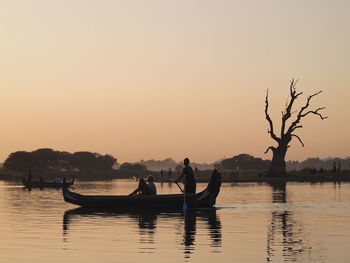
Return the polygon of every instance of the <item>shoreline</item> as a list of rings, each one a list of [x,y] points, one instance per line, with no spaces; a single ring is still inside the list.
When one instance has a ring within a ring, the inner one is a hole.
[[[222,182],[235,183],[242,183],[246,182],[253,183],[253,182],[260,183],[275,183],[298,182],[322,183],[323,182],[350,182],[350,170],[344,170],[338,172],[328,171],[313,174],[301,172],[290,172],[284,177],[271,177],[261,172],[251,171],[242,171],[234,173],[224,172],[221,173],[222,177]],[[149,171],[139,176],[131,175],[106,174],[102,176],[100,172],[97,177],[96,173],[88,174],[60,174],[61,178],[66,177],[68,181],[73,177],[78,181],[105,181],[123,179],[136,180],[139,178],[144,178],[151,174],[154,178],[155,182],[162,183],[173,183],[178,178],[177,174],[171,177],[165,176],[161,176],[159,172]],[[22,182],[22,175],[18,173],[11,174],[0,172],[0,181],[7,181]],[[200,171],[195,175],[197,183],[205,183],[210,181],[211,171]],[[42,174],[44,180],[48,182],[53,181],[53,174]],[[35,176],[33,180],[36,180]]]

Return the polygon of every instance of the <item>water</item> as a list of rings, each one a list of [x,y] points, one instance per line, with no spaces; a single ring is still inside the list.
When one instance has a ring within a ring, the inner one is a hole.
[[[239,184],[223,184],[217,203],[216,209],[207,209],[190,212],[184,215],[180,212],[114,213],[86,213],[63,201],[61,192],[54,189],[35,189],[31,191],[23,190],[20,185],[0,181],[0,262],[100,262],[255,262],[348,262],[350,255],[350,183],[339,184],[327,183],[320,184],[298,183],[290,183],[283,185],[272,185],[251,183]],[[136,185],[136,181],[117,180],[112,182],[76,182],[75,192],[98,194],[128,194]],[[179,193],[178,187],[174,184],[157,184],[158,193]],[[199,192],[206,184],[197,184]]]

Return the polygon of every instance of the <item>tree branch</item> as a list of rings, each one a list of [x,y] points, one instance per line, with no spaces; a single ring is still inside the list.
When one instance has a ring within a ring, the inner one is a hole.
[[[268,153],[269,149],[270,150],[274,151],[276,148],[272,146],[268,147],[264,153],[264,154]]]
[[[299,136],[294,134],[291,134],[291,137],[296,137],[299,141],[304,148],[304,144]]]
[[[309,111],[302,115],[300,116],[303,117],[304,117],[308,115],[308,114],[312,114],[317,115],[321,118],[321,120],[328,118],[327,116],[323,116],[320,112],[319,114],[319,111],[324,109],[327,107],[323,107],[319,108],[313,111]]]
[[[293,78],[290,83],[290,99],[289,104],[287,101],[286,107],[284,112],[282,112],[282,116],[281,135],[281,139],[285,134],[284,132],[285,130],[286,121],[291,117],[291,112],[294,102],[299,96],[303,94],[302,92],[297,93],[295,88],[298,81],[297,79],[296,82]]]
[[[320,115],[319,111],[325,109],[325,107],[319,108],[318,109],[313,111],[309,111],[305,113],[303,112],[310,106],[310,102],[312,98],[320,94],[323,91],[319,91],[315,93],[309,96],[308,96],[306,104],[302,107],[297,115],[297,117],[295,121],[291,124],[286,134],[290,134],[295,130],[299,123],[301,119],[309,114],[314,114],[320,116],[320,117],[322,120],[328,117],[324,117],[321,113]]]
[[[268,130],[268,134],[269,132],[271,136],[276,142],[280,142],[280,138],[279,138],[275,135],[273,127],[273,123],[268,113],[268,105],[269,107],[268,98],[268,90],[267,90],[265,102],[265,115],[268,122],[269,122],[270,130]]]
[[[304,127],[302,125],[298,125],[294,127],[293,126],[292,132],[299,128],[300,128]]]

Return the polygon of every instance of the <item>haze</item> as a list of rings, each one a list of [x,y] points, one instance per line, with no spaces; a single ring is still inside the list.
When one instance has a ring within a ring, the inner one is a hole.
[[[300,79],[297,88],[305,93],[299,103],[305,103],[306,96],[318,90],[324,91],[312,101],[313,108],[327,106],[323,113],[330,118],[322,121],[314,115],[303,120],[303,127],[298,133],[305,144],[304,149],[296,139],[287,154],[287,160],[303,160],[308,157],[345,157],[349,155],[349,143],[350,54],[350,1],[223,1],[77,1],[2,1],[0,5],[0,88],[1,138],[0,163],[12,152],[22,150],[30,151],[40,148],[50,148],[72,152],[86,150],[115,156],[119,162],[167,158],[182,159],[186,156],[197,162],[208,162],[242,153],[248,153],[257,157],[271,158],[271,153],[264,155],[266,148],[274,143],[267,133],[268,125],[264,115],[264,101],[267,88],[270,96],[270,114],[277,124],[288,96],[289,81],[293,78]]]

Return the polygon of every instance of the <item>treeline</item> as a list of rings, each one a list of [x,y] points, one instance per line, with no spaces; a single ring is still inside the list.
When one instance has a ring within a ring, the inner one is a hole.
[[[94,153],[85,151],[71,153],[63,151],[55,151],[49,148],[42,149],[39,149],[31,152],[19,151],[12,153],[9,156],[5,161],[3,165],[6,169],[17,172],[26,172],[29,170],[52,172],[78,172],[111,171],[117,163],[117,159],[110,155],[102,155],[98,153]]]
[[[226,170],[255,170],[260,171],[268,169],[271,161],[269,160],[264,160],[260,158],[257,158],[248,154],[240,154],[235,156],[209,164],[202,164],[191,162],[190,164],[194,169],[201,170],[211,170],[215,168]],[[175,162],[172,158],[168,158],[163,160],[146,160],[148,161],[141,160],[138,164],[144,165],[148,170],[153,171],[168,170],[170,167],[173,171],[182,170],[183,164],[182,162]]]
[[[57,174],[77,176],[75,178],[86,179],[106,179],[117,178],[144,177],[150,174],[160,177],[167,174],[168,169],[171,168],[175,175],[179,175],[183,167],[182,162],[176,162],[170,158],[163,160],[154,160],[142,161],[135,163],[124,162],[117,168],[117,159],[110,155],[102,155],[98,153],[83,151],[71,153],[64,151],[58,151],[48,148],[43,148],[31,152],[19,151],[10,154],[3,164],[3,168],[9,171],[17,172],[23,174],[30,170],[34,172],[50,176]],[[262,172],[267,171],[272,161],[254,157],[248,154],[239,154],[231,158],[227,158],[210,164],[200,164],[192,162],[190,164],[197,173],[209,174],[214,167],[231,174],[239,171]],[[298,171],[308,169],[312,169],[312,171],[324,171],[329,170],[331,171],[350,170],[350,158],[345,159],[335,158],[322,159],[316,158],[310,158],[302,162],[290,161],[286,163],[287,171]],[[159,172],[163,170],[164,173]]]
[[[295,161],[290,161],[286,162],[286,165],[287,171],[294,171],[292,170],[299,171],[305,169],[312,168],[310,169],[325,170],[333,170],[331,171],[338,170],[349,170],[350,168],[350,158],[340,159],[342,158],[328,158],[324,159],[316,158],[309,158],[301,162]]]
[[[152,159],[148,160],[142,160],[138,163],[147,167],[148,170],[152,171],[156,171],[167,170],[170,168],[173,170],[178,170],[179,166],[183,167],[183,161],[176,162],[176,161],[171,158],[167,158],[163,160],[156,160]],[[190,165],[194,168],[196,168],[202,170],[209,170],[214,168],[214,164],[208,164],[202,163],[204,164],[192,162],[190,157]]]

